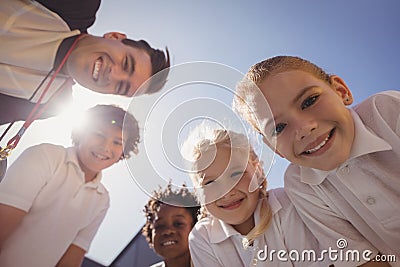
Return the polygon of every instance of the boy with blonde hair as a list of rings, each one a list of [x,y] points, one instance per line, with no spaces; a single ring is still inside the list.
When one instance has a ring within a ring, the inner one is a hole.
[[[346,250],[354,249],[360,252],[367,250],[374,251],[371,258],[379,252],[385,255],[395,255],[399,260],[400,254],[400,137],[400,91],[385,91],[372,96],[352,108],[346,107],[353,103],[352,93],[344,81],[338,75],[330,75],[314,64],[299,57],[285,56],[277,56],[258,63],[251,67],[246,76],[238,85],[233,107],[263,135],[264,141],[280,155],[291,162],[285,174],[285,189],[304,221],[325,249],[338,247],[338,240],[346,239]],[[265,115],[269,107],[272,116]],[[269,103],[268,108],[263,101],[262,97]],[[390,262],[394,266],[400,266],[395,262]]]

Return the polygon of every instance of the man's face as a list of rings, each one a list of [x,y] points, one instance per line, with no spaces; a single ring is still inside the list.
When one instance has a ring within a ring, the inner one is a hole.
[[[325,170],[330,170],[336,167],[348,158],[354,137],[354,128],[352,116],[346,106],[351,103],[351,93],[343,81],[337,76],[332,77],[332,86],[306,72],[296,70],[279,73],[268,78],[258,86],[268,101],[275,120],[269,119],[263,132],[266,143],[276,143],[277,152],[291,162],[304,166]]]
[[[96,92],[106,94],[112,94],[128,96],[133,96],[138,89],[152,74],[152,68],[150,56],[144,50],[123,44],[120,40],[99,37],[90,35],[85,35],[78,43],[76,47],[67,60],[65,70],[76,82],[85,87]]]

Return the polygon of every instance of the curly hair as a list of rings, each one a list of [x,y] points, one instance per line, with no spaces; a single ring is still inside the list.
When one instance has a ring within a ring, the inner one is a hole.
[[[146,222],[142,229],[142,234],[145,236],[148,243],[151,247],[153,245],[152,241],[153,239],[152,232],[154,221],[156,217],[161,205],[165,204],[173,206],[182,207],[188,210],[192,217],[193,221],[192,228],[197,221],[200,205],[195,195],[190,192],[184,183],[180,189],[173,190],[171,181],[170,181],[165,189],[159,188],[158,190],[154,191],[152,196],[144,207],[143,211],[144,211],[146,218]]]
[[[72,142],[74,145],[78,145],[80,140],[85,133],[90,129],[94,129],[97,127],[101,127],[105,125],[113,125],[119,127],[125,131],[123,133],[126,140],[124,143],[124,149],[123,154],[120,159],[129,158],[131,155],[131,153],[138,154],[138,145],[140,141],[140,136],[138,122],[134,116],[128,112],[121,108],[115,105],[97,105],[85,111],[83,122],[78,126],[73,128],[71,135]]]

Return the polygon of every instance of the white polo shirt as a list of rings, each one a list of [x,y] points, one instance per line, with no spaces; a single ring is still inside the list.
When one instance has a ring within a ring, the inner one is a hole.
[[[0,184],[0,203],[18,208],[27,212],[19,226],[5,242],[0,253],[0,266],[5,267],[13,266],[18,267],[24,266],[37,267],[55,266],[68,247],[73,244],[87,251],[104,217],[109,206],[109,193],[101,183],[101,174],[93,181],[85,183],[84,173],[80,169],[74,147],[66,148],[60,146],[48,144],[41,144],[27,149],[20,156],[9,168],[4,179]]]
[[[285,189],[308,227],[325,247],[335,246],[337,240],[343,238],[347,240],[347,248],[360,250],[367,249],[372,245],[384,255],[396,255],[397,263],[391,262],[392,266],[400,266],[400,103],[400,91],[387,91],[372,96],[351,110],[355,126],[355,139],[351,151],[350,158],[339,167],[331,171],[324,171],[298,166],[291,164],[285,174]]]
[[[313,250],[318,253],[317,249],[318,245],[316,239],[306,227],[301,220],[292,204],[282,188],[269,190],[268,201],[272,210],[273,216],[269,227],[265,233],[261,235],[254,241],[254,245],[246,249],[243,248],[242,242],[243,236],[239,233],[230,225],[212,216],[207,217],[199,221],[192,230],[189,236],[189,245],[192,259],[195,267],[208,266],[212,267],[225,266],[233,267],[238,266],[323,266],[329,266],[328,260],[323,262],[289,261],[295,255],[289,256],[289,252],[295,250],[301,253],[304,250]],[[254,212],[255,224],[259,223],[261,201]],[[280,258],[276,255],[280,250],[288,252],[285,257],[281,251]],[[276,251],[274,254],[272,250]]]
[[[26,0],[1,0],[0,5],[0,93],[20,98],[29,99],[33,94],[36,88],[52,68],[55,60],[58,49],[62,41],[66,38],[80,34],[79,30],[71,31],[66,23],[55,13],[49,10],[36,1]],[[43,103],[47,101],[51,95],[61,87],[71,88],[73,82],[71,78],[65,75],[59,74],[54,81],[44,99]],[[45,83],[32,101],[36,103],[42,91],[47,83]]]

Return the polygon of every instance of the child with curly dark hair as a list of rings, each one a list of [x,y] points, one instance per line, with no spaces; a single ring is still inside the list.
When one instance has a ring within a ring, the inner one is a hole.
[[[69,147],[45,143],[33,146],[25,150],[14,162],[8,170],[4,179],[0,184],[0,266],[81,266],[84,256],[105,216],[110,204],[109,194],[102,182],[102,171],[123,159],[138,153],[138,144],[140,139],[138,122],[133,115],[121,108],[113,105],[97,105],[84,112],[82,123],[73,128],[71,137],[73,146]]]
[[[159,188],[159,190],[155,191],[144,208],[146,219],[146,223],[143,228],[142,232],[150,246],[159,255],[165,260],[151,266],[153,267],[187,267],[192,266],[188,242],[188,235],[197,221],[197,217],[200,207],[195,195],[189,191],[184,183],[180,189],[173,190],[171,182],[170,181],[165,189]]]

